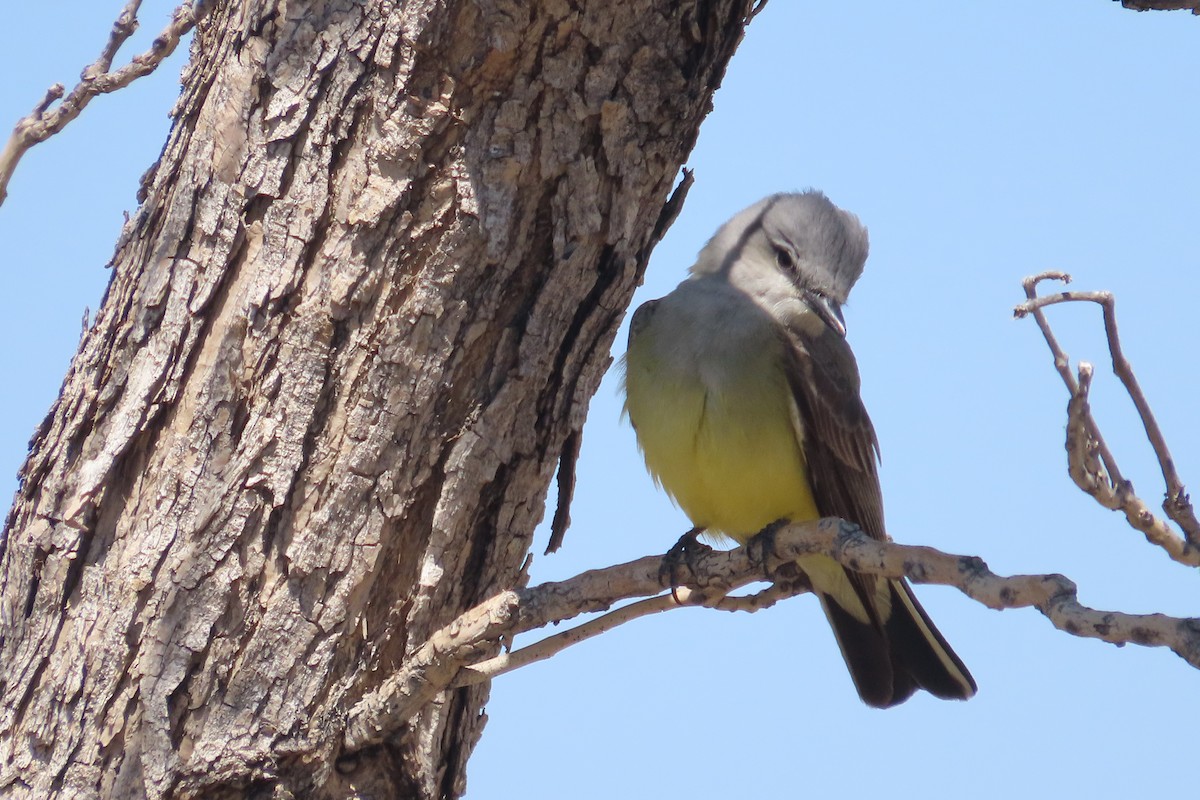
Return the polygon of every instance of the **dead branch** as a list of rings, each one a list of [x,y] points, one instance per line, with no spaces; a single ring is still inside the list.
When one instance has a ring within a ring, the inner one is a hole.
[[[1106,508],[1123,512],[1132,527],[1142,532],[1150,542],[1165,550],[1174,561],[1191,566],[1200,566],[1200,526],[1161,430],[1121,346],[1115,314],[1115,298],[1108,292],[1063,292],[1040,296],[1036,293],[1038,284],[1048,279],[1070,283],[1070,275],[1058,272],[1048,272],[1025,279],[1023,285],[1028,300],[1013,309],[1018,318],[1033,315],[1053,355],[1055,366],[1072,396],[1068,408],[1067,446],[1070,475],[1077,485]],[[1080,363],[1078,378],[1071,371],[1069,358],[1059,345],[1043,310],[1047,306],[1067,302],[1094,302],[1102,307],[1106,336],[1114,371],[1133,401],[1159,464],[1166,488],[1163,509],[1183,532],[1182,537],[1165,522],[1156,517],[1134,491],[1132,483],[1124,478],[1092,415],[1088,401],[1092,369],[1086,362]]]
[[[935,549],[877,541],[865,535],[857,526],[835,518],[787,526],[765,545],[757,541],[730,551],[715,551],[698,556],[693,563],[695,577],[687,591],[677,591],[679,602],[663,592],[662,557],[650,557],[519,591],[505,592],[466,613],[437,633],[400,671],[351,709],[344,739],[346,751],[353,751],[383,739],[439,691],[477,683],[524,665],[547,658],[567,647],[631,620],[688,604],[735,610],[762,608],[781,597],[808,591],[802,580],[749,598],[725,598],[726,594],[795,563],[797,557],[825,553],[850,569],[864,573],[954,587],[992,609],[1034,607],[1056,627],[1074,635],[1113,643],[1168,647],[1194,667],[1200,668],[1200,619],[1101,611],[1080,604],[1074,582],[1060,575],[997,576],[980,558],[943,553]],[[515,636],[586,613],[605,610],[624,599],[651,597],[513,652],[473,661],[473,656]]]
[[[56,134],[77,117],[95,96],[115,91],[152,72],[174,52],[179,42],[212,8],[210,0],[183,3],[173,12],[171,20],[146,51],[133,57],[127,65],[113,71],[112,63],[118,51],[138,28],[137,14],[142,0],[129,0],[114,23],[108,40],[97,59],[82,71],[79,83],[67,94],[62,84],[52,85],[30,114],[17,122],[11,135],[0,154],[0,206],[7,196],[7,187],[18,162],[30,148]]]

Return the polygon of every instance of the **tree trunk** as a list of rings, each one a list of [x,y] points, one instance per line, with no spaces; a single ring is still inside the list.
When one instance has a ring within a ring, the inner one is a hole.
[[[337,0],[219,3],[199,27],[169,141],[117,246],[112,282],[50,414],[36,434],[3,538],[0,609],[0,788],[13,797],[456,797],[465,790],[464,765],[482,730],[485,687],[445,693],[378,747],[347,755],[340,739],[347,710],[447,620],[499,590],[516,586],[563,443],[581,427],[618,325],[644,269],[661,209],[751,10],[747,0],[566,2]]]

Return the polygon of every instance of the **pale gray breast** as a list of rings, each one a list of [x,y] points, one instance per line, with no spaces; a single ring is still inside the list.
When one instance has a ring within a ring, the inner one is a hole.
[[[631,342],[636,339],[663,371],[677,378],[695,379],[714,389],[725,387],[730,382],[744,379],[746,369],[764,369],[764,362],[778,363],[783,346],[778,323],[760,301],[715,276],[698,276],[686,280],[670,294],[654,303],[652,309],[640,308],[631,325]]]

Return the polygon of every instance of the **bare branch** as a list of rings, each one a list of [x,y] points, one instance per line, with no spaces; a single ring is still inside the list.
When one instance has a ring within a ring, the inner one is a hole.
[[[728,592],[763,579],[764,571],[787,570],[801,556],[824,553],[857,572],[954,587],[992,609],[1034,607],[1066,633],[1113,643],[1168,647],[1195,667],[1200,668],[1200,619],[1175,618],[1159,614],[1137,615],[1091,609],[1079,603],[1075,585],[1062,575],[996,576],[980,558],[947,554],[934,549],[877,541],[864,534],[857,526],[835,518],[787,526],[764,545],[757,540],[731,551],[715,551],[697,556],[693,564],[695,579],[689,591],[677,591],[683,602],[728,610],[754,610],[785,596],[809,590],[803,582],[782,585],[751,597],[724,597]],[[538,661],[627,621],[680,606],[669,593],[662,595],[661,556],[582,573],[568,580],[502,594],[461,616],[418,650],[401,670],[351,710],[343,744],[349,752],[381,740],[441,690],[478,683],[526,664]],[[471,663],[471,656],[512,637],[635,597],[651,597],[516,651]]]
[[[117,52],[138,28],[137,14],[142,0],[129,0],[113,24],[109,38],[97,59],[82,71],[79,83],[64,97],[64,87],[60,84],[53,85],[29,115],[19,120],[0,154],[0,206],[7,196],[7,187],[17,164],[30,148],[62,130],[70,122],[75,119],[95,96],[115,91],[152,72],[175,50],[179,42],[211,8],[210,0],[183,3],[174,11],[171,21],[154,40],[148,50],[133,57],[129,63],[115,71],[110,71]],[[51,110],[52,105],[61,99],[61,103]]]
[[[656,244],[661,241],[678,217],[682,210],[688,194],[695,181],[694,171],[685,167],[682,171],[682,177],[661,209],[652,236],[652,241]]]
[[[1115,298],[1108,292],[1063,292],[1042,296],[1037,296],[1037,285],[1044,280],[1071,281],[1066,273],[1049,272],[1026,279],[1023,284],[1028,300],[1014,309],[1015,317],[1033,314],[1054,357],[1055,366],[1071,394],[1067,445],[1070,474],[1078,486],[1107,508],[1123,511],[1132,526],[1145,534],[1148,540],[1164,549],[1174,561],[1192,566],[1200,566],[1200,526],[1161,430],[1121,346],[1115,314]],[[1104,442],[1087,401],[1092,371],[1090,365],[1081,363],[1078,381],[1071,373],[1068,358],[1057,342],[1043,311],[1046,306],[1068,302],[1094,302],[1102,307],[1106,335],[1114,372],[1119,378],[1133,401],[1160,466],[1166,488],[1163,510],[1184,531],[1181,537],[1149,511],[1147,506],[1134,492],[1131,482],[1123,478],[1114,458]]]
[[[1053,295],[1039,298],[1037,294],[1037,285],[1045,280],[1057,280],[1067,284],[1071,282],[1071,276],[1066,273],[1051,271],[1027,278],[1022,283],[1029,302],[1014,309],[1014,315],[1020,318],[1032,313],[1054,357],[1054,364],[1072,396],[1077,392],[1078,387],[1070,368],[1070,361],[1068,356],[1061,348],[1042,309],[1042,302]],[[1115,461],[1094,421],[1089,417],[1085,421],[1088,428],[1089,436],[1095,441],[1097,453],[1114,483],[1119,484],[1125,482]]]
[[[463,668],[458,674],[453,684],[454,688],[477,684],[526,665],[547,659],[570,646],[602,634],[634,619],[669,610],[678,605],[674,596],[668,593],[632,603],[560,633],[549,636],[531,645],[512,652],[502,654]],[[686,603],[691,593],[686,588],[677,590],[681,603]]]
[[[1164,521],[1154,515],[1144,501],[1137,496],[1129,482],[1114,483],[1108,479],[1095,456],[1094,443],[1087,435],[1087,424],[1092,419],[1088,399],[1093,371],[1092,366],[1085,362],[1080,364],[1077,389],[1068,406],[1067,444],[1069,472],[1076,485],[1096,499],[1105,508],[1123,512],[1130,525],[1144,534],[1149,542],[1164,549],[1174,561],[1200,567],[1200,551],[1183,539]]]
[[[519,593],[509,591],[501,593],[463,614],[450,624],[439,630],[419,648],[405,659],[402,668],[379,686],[352,709],[345,735],[349,748],[356,749],[380,741],[385,733],[394,729],[413,715],[439,692],[448,687],[463,664],[480,650],[499,642],[502,636],[510,634],[521,599]]]
[[[594,637],[634,619],[669,610],[678,606],[699,605],[718,610],[734,612],[753,612],[767,608],[784,599],[811,591],[807,582],[780,582],[752,595],[739,596],[725,595],[713,596],[684,587],[678,587],[674,592],[631,603],[566,631],[548,637],[526,647],[467,666],[460,672],[451,688],[456,688],[480,683],[529,664],[545,660],[572,645]]]

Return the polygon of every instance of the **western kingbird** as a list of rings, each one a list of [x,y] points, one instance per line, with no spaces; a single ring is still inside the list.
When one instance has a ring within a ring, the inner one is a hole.
[[[841,306],[864,267],[868,249],[867,231],[855,216],[837,207],[818,191],[773,195],[737,214],[717,231],[700,253],[687,278],[667,297],[645,303],[633,315],[625,364],[626,409],[649,471],[698,528],[744,543],[773,522],[839,517],[857,524],[871,537],[887,542],[877,470],[878,440],[860,397],[857,365],[847,341]],[[828,556],[818,555],[798,560],[822,604],[861,699],[871,707],[898,705],[921,687],[940,698],[967,699],[977,691],[973,678],[920,606],[907,583],[848,571]]]

